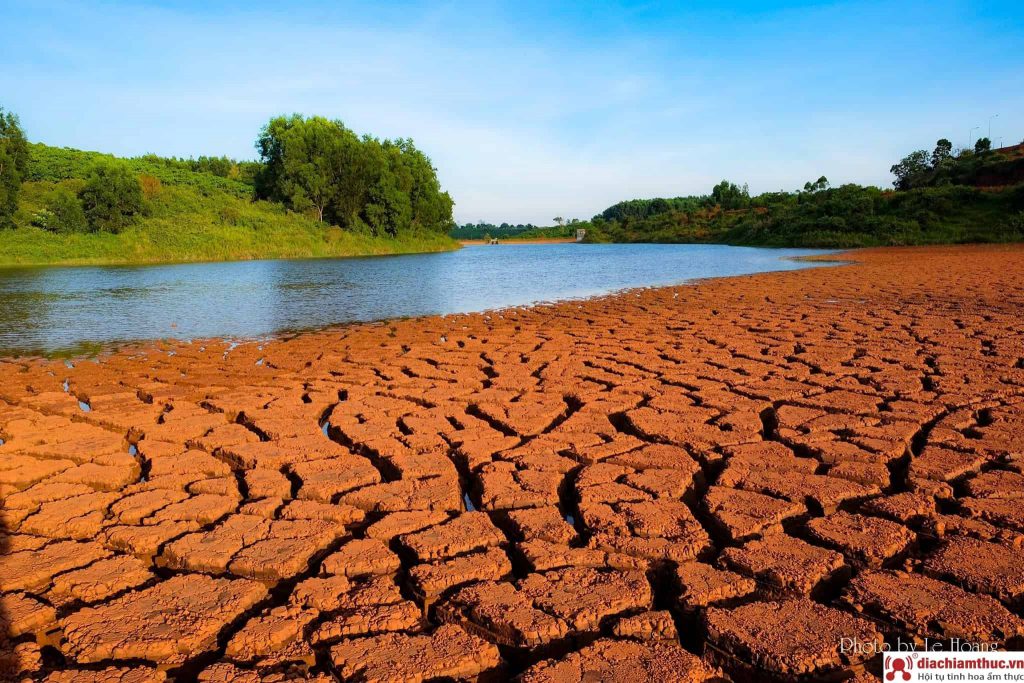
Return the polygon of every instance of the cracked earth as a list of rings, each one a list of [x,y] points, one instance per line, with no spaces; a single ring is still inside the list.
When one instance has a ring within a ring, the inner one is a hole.
[[[839,638],[880,641],[964,638],[1019,649],[1024,635],[1024,247],[856,251],[853,265],[726,279],[533,308],[352,326],[261,343],[175,342],[128,347],[93,360],[0,360],[0,619],[4,678],[29,681],[355,681],[494,680],[548,681],[875,680],[880,663],[869,654],[840,653]]]

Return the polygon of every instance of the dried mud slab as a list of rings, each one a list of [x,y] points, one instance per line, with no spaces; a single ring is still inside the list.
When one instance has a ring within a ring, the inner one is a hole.
[[[61,620],[68,652],[83,664],[113,659],[143,659],[166,665],[179,664],[215,648],[217,634],[236,618],[265,597],[266,589],[260,584],[245,580],[216,579],[200,575],[175,576],[151,588],[125,595],[101,606],[83,609]]]
[[[1020,611],[1024,606],[1024,336],[1024,250],[1018,246],[861,250],[841,257],[855,265],[729,278],[551,305],[348,326],[260,341],[201,340],[139,344],[85,359],[0,358],[0,621],[5,639],[0,678],[33,681],[185,681],[480,680],[871,680],[874,665],[836,653],[838,637],[954,638],[1024,647]]]
[[[442,621],[459,624],[468,631],[496,644],[520,648],[531,648],[548,644],[569,635],[569,625],[566,621],[535,607],[532,599],[511,583],[486,581],[474,584],[458,590],[438,608],[439,617]]]
[[[718,569],[703,563],[693,562],[679,565],[673,573],[672,581],[678,594],[678,603],[682,611],[692,611],[714,605],[722,604],[752,595],[756,589],[755,580],[733,572]]]
[[[330,656],[334,667],[341,676],[347,679],[370,681],[423,681],[443,678],[468,679],[496,669],[502,661],[497,648],[453,625],[440,626],[432,635],[388,634],[346,641],[331,648]]]
[[[400,544],[419,562],[428,562],[451,557],[501,544],[506,540],[504,535],[496,528],[484,512],[467,512],[442,524],[401,536],[399,540]]]
[[[915,534],[904,526],[885,519],[841,512],[829,516],[810,520],[807,524],[808,535],[816,542],[839,551],[853,564],[862,567],[878,567],[904,554],[915,540]]]
[[[839,553],[811,545],[799,539],[780,534],[751,542],[739,548],[726,548],[720,557],[720,562],[724,567],[756,580],[768,594],[811,595],[838,578],[847,570],[843,556]]]
[[[843,599],[857,611],[888,623],[921,639],[925,638],[942,639],[960,638],[971,642],[1002,643],[1019,639],[1024,633],[1024,621],[988,596],[970,593],[946,582],[915,574],[891,570],[866,572],[854,578]]]
[[[637,681],[672,681],[680,683],[697,683],[713,679],[714,669],[675,643],[654,642],[650,643],[640,643],[627,641],[600,640],[559,661],[544,661],[526,670],[518,680],[524,683],[583,683],[591,681],[606,681],[620,683],[633,683]]]
[[[596,630],[604,617],[628,611],[651,608],[653,598],[651,588],[645,576],[639,572],[602,571],[594,569],[572,568],[531,575],[519,582],[520,591],[537,607],[564,620],[576,631],[590,631]]]
[[[767,534],[781,532],[783,521],[803,515],[807,509],[801,504],[749,491],[713,486],[708,489],[703,499],[704,507],[714,520],[716,527],[732,542],[740,542]]]
[[[941,548],[927,557],[923,565],[924,573],[937,578],[946,578],[970,591],[989,594],[1013,608],[1020,606],[1024,592],[1024,549],[986,542],[968,537],[952,537]]]
[[[757,602],[732,609],[710,608],[705,616],[709,642],[722,657],[723,666],[741,680],[752,671],[763,670],[774,676],[791,677],[826,675],[861,665],[871,654],[854,655],[852,660],[840,651],[840,638],[855,638],[863,643],[881,645],[882,637],[869,622],[804,599],[781,602]]]

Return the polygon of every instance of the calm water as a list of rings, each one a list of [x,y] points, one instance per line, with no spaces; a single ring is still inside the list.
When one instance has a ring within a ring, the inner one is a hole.
[[[369,258],[308,260],[278,260],[135,267],[99,267],[0,269],[0,353],[53,352],[124,341],[159,338],[254,337],[345,322],[472,311],[594,295],[627,288],[681,283],[690,279],[809,267],[792,256],[827,253],[822,250],[778,250],[710,245],[544,245],[471,246],[450,253]]]

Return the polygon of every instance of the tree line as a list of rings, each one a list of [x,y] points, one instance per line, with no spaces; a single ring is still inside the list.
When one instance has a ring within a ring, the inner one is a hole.
[[[857,246],[990,241],[1016,241],[1024,239],[1024,149],[1014,153],[992,149],[989,139],[981,138],[972,149],[955,150],[948,140],[940,139],[931,153],[921,149],[911,153],[890,168],[894,176],[893,190],[847,183],[834,188],[825,176],[805,183],[802,189],[750,195],[747,187],[723,179],[707,195],[628,200],[612,205],[586,223],[587,241],[638,242],[713,242],[783,246],[852,247]]]
[[[280,201],[295,211],[313,211],[319,220],[352,229],[367,229],[375,235],[396,235],[400,232],[417,229],[446,232],[452,227],[453,202],[449,194],[441,190],[436,171],[427,156],[415,147],[412,139],[380,140],[368,135],[360,137],[336,120],[295,115],[274,118],[263,129],[257,143],[262,165],[256,176],[257,197]]]
[[[256,141],[259,161],[239,161],[226,157],[202,156],[196,159],[165,158],[150,154],[126,160],[98,153],[60,150],[28,142],[17,116],[0,108],[0,227],[13,227],[22,182],[33,180],[58,182],[42,208],[31,217],[31,225],[56,232],[120,232],[147,211],[147,200],[159,192],[162,183],[188,184],[205,193],[221,192],[279,203],[289,211],[310,215],[322,223],[377,236],[396,236],[408,232],[445,234],[452,228],[453,200],[442,190],[431,160],[408,139],[383,140],[367,135],[360,137],[336,120],[298,115],[274,117],[262,129]]]

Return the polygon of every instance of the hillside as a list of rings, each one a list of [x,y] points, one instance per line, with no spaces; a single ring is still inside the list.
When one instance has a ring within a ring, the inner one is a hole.
[[[903,192],[851,185],[792,195],[776,194],[751,198],[749,207],[726,210],[715,204],[695,209],[658,212],[642,217],[611,220],[595,217],[588,230],[587,241],[638,242],[726,243],[739,245],[843,248],[895,245],[1011,242],[1024,240],[1024,186],[998,191],[959,186],[917,189]]]
[[[833,188],[824,176],[794,192],[771,192],[751,197],[746,188],[723,180],[704,196],[630,200],[617,203],[593,218],[587,226],[587,242],[710,242],[743,245],[849,248],[871,246],[1003,242],[1024,241],[1024,146],[989,150],[989,140],[982,138],[973,150],[953,150],[948,140],[938,140],[934,151],[916,150],[890,169],[896,179],[892,190],[849,184]]]
[[[151,155],[123,160],[106,154],[30,143],[28,171],[22,184],[12,229],[0,230],[0,265],[88,265],[378,255],[449,250],[459,245],[438,230],[406,230],[394,235],[376,235],[368,229],[345,229],[318,221],[307,213],[288,209],[282,202],[254,199],[254,162],[201,163],[194,160],[167,159]],[[57,231],[51,227],[55,197],[74,197],[81,191],[90,168],[101,162],[122,164],[138,178],[143,193],[142,212],[128,225],[118,231]],[[210,170],[192,170],[206,166]]]

